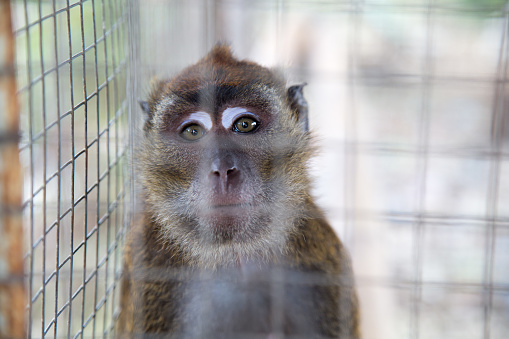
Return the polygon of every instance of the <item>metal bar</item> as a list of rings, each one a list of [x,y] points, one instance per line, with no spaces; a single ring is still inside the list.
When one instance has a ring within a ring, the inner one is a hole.
[[[119,131],[120,126],[119,118],[116,113],[114,118],[115,122],[115,153],[113,161],[118,164],[115,167],[115,187],[114,192],[120,192],[120,179],[126,180],[126,178],[121,175],[123,170],[119,164],[121,160],[119,148],[121,140],[119,140],[120,130]],[[114,41],[117,47],[113,49],[117,55],[117,62],[112,64],[116,69],[122,60],[118,53],[124,58],[126,58],[125,44],[121,44],[125,39],[125,27],[127,20],[123,20],[121,25],[116,31],[114,37]],[[118,76],[115,83],[115,91],[116,107],[125,114],[126,110],[126,95],[120,103],[120,97],[119,92],[125,91],[127,87],[127,84],[118,82]],[[121,16],[118,1],[119,0],[113,0],[114,2],[112,7],[110,10],[110,15],[113,15],[127,19],[126,5],[120,7],[125,9]],[[114,233],[118,234],[119,230],[124,226],[117,221],[121,220],[119,216],[119,209],[118,206],[114,209],[115,215]],[[108,239],[110,239],[111,227],[111,222],[108,218],[108,224],[107,228],[108,234]],[[115,251],[113,261],[115,264],[118,262],[117,258],[120,254]],[[115,303],[115,293],[113,292],[111,302],[113,306]],[[108,194],[108,205],[116,204],[116,201],[110,203]],[[125,148],[122,148],[122,153],[125,152]],[[114,283],[114,290],[116,286]],[[103,334],[105,329],[103,327]]]
[[[29,131],[28,130],[29,138],[29,146],[30,168],[30,182],[31,192],[34,192],[34,173],[35,173],[33,157],[33,120],[32,91],[32,85],[29,85],[28,90],[28,109]],[[28,29],[27,31],[26,41],[27,59],[27,73],[29,81],[32,77],[32,68],[30,60],[32,55],[31,51],[30,36]],[[30,206],[30,240],[33,244],[34,234],[34,206],[32,202]],[[32,306],[29,311],[29,323],[28,336],[32,338],[33,311]],[[30,253],[30,272],[33,272],[34,268],[34,248],[31,248]],[[25,22],[28,23],[28,15],[27,0],[23,0],[24,8]],[[30,276],[29,283],[29,287],[30,299],[32,299],[33,283],[33,276]],[[42,286],[39,290],[42,295],[44,290]],[[32,198],[33,200],[33,193]]]
[[[83,87],[84,107],[84,133],[85,145],[88,145],[88,103],[87,94],[86,71],[85,32],[83,12],[83,3],[81,2],[79,7],[80,11],[81,46],[82,58],[82,72],[83,76],[82,81]],[[86,283],[87,261],[88,239],[85,239],[83,249],[84,253],[83,258],[83,267],[82,284],[85,288],[87,281]],[[88,217],[89,197],[88,192],[85,192],[84,197],[84,207],[85,211],[84,220],[84,231],[87,232],[88,228]],[[89,156],[88,147],[85,146],[84,152],[85,160],[85,169],[84,184],[86,190],[88,187],[88,178]],[[82,296],[83,300],[81,307],[81,316],[82,328],[87,327],[84,323],[86,298],[87,298],[86,289],[83,288]]]
[[[104,174],[106,179],[106,194],[107,204],[109,207],[110,185],[110,176],[111,170],[109,160],[110,162],[110,129],[111,127],[109,123],[110,121],[110,109],[111,105],[110,98],[111,86],[111,82],[115,82],[113,77],[110,82],[108,81],[105,89],[106,93],[106,97],[107,117],[108,123],[104,131],[106,132],[106,161],[108,165],[106,170]],[[104,42],[105,45],[104,52],[105,68],[104,66],[105,77],[109,79],[108,69],[109,61],[108,56],[107,45],[112,39],[114,34],[112,33]],[[104,29],[106,25],[106,11],[105,0],[101,0],[102,20],[102,24],[103,30],[102,34],[104,35]],[[109,211],[108,212],[107,226],[109,229],[110,225]],[[110,24],[111,22],[111,11],[110,13]],[[97,299],[95,299],[95,303],[97,304]]]
[[[44,327],[43,337],[49,330],[53,323],[55,323],[55,332],[56,330],[56,319],[52,319],[46,326],[46,305],[50,304],[49,298],[46,298],[47,292],[46,287],[51,277],[46,278],[46,267],[49,262],[47,258],[47,252],[48,252],[46,240],[47,231],[47,188],[46,184],[47,174],[47,132],[42,133],[43,152],[43,161],[42,172],[44,180],[42,187],[42,196],[43,200],[42,211],[42,228],[44,231],[42,239],[43,260],[42,264],[42,268],[44,280],[43,287],[43,293],[44,297],[42,301],[43,305],[42,310],[43,314],[42,319],[43,329]],[[39,19],[39,60],[41,69],[41,73],[44,73],[45,67],[44,63],[43,42],[43,32],[42,21]],[[41,105],[42,109],[42,126],[46,126],[46,82],[44,76],[41,80],[42,90],[42,101]],[[38,13],[40,19],[42,15],[41,2],[38,2]],[[54,303],[58,303],[56,299]]]
[[[497,223],[495,220],[498,213],[498,200],[500,187],[502,160],[500,154],[503,148],[504,128],[504,116],[507,108],[504,103],[506,94],[506,87],[504,81],[496,82],[495,86],[491,116],[491,148],[493,156],[490,159],[490,164],[488,182],[488,190],[486,199],[485,232],[483,286],[483,308],[484,318],[483,339],[489,339],[492,337],[491,330],[491,321],[493,310],[493,269],[495,257],[495,248],[497,232]],[[508,48],[507,35],[509,28],[509,19],[507,13],[503,20],[502,35],[500,43],[498,58],[497,74],[506,80],[508,68]]]
[[[70,92],[71,110],[71,154],[73,154],[71,161],[71,200],[74,201],[75,189],[75,148],[74,139],[75,135],[74,122],[75,120],[73,84],[73,67],[72,62],[69,62],[69,78],[71,90]],[[69,0],[66,0],[67,33],[69,54],[69,60],[72,60],[72,49],[71,28],[70,5]],[[70,243],[70,248],[72,253],[74,246],[75,208],[74,203],[71,207]],[[67,336],[69,338],[71,334],[72,314],[72,302],[70,302],[69,308]],[[69,299],[72,300],[73,290],[73,275],[71,274],[69,278]],[[73,272],[74,264],[74,255],[71,255],[70,260],[70,272]]]
[[[417,153],[416,176],[415,206],[414,210],[419,213],[425,209],[426,189],[429,155],[428,153],[429,143],[430,104],[431,94],[431,82],[433,78],[433,38],[434,0],[428,0],[424,14],[426,21],[426,35],[425,40],[426,48],[422,71],[423,75],[420,113],[419,122],[419,133],[418,142],[419,152]],[[410,338],[419,339],[420,333],[422,294],[423,241],[426,228],[426,223],[419,215],[414,222],[413,236],[412,234],[414,248],[413,253],[414,279],[415,283],[412,287],[412,294],[410,324]]]
[[[0,261],[4,264],[0,265],[0,314],[0,337],[9,338],[22,338],[26,337],[25,328],[25,298],[23,244],[22,205],[22,170],[19,157],[18,142],[20,119],[20,112],[16,90],[14,47],[14,40],[12,29],[10,1],[6,0],[0,0],[0,38],[3,48],[0,52],[0,94],[4,100],[0,100],[0,135],[9,136],[0,141]]]
[[[96,101],[96,120],[97,135],[94,140],[97,140],[97,153],[96,158],[97,164],[96,173],[97,177],[96,204],[97,213],[96,220],[97,229],[101,223],[100,208],[101,204],[100,199],[100,165],[100,153],[101,147],[100,139],[101,135],[100,122],[100,107],[99,94]],[[98,65],[98,58],[97,43],[98,39],[97,35],[95,3],[95,0],[92,0],[92,6],[93,10],[92,17],[93,26],[94,26],[93,32],[94,44],[96,46],[94,49],[94,56],[95,66],[94,71],[96,92],[99,93],[100,89]],[[96,251],[96,261],[99,256],[99,234],[97,234]],[[94,300],[97,300],[97,282],[96,287],[94,291]],[[106,323],[106,312],[104,312],[104,316],[103,323]],[[97,270],[97,264],[96,267]]]

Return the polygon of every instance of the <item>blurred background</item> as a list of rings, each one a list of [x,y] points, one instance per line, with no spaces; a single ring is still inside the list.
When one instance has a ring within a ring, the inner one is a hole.
[[[147,97],[152,79],[170,77],[202,57],[218,41],[230,43],[236,55],[279,70],[287,77],[289,85],[306,82],[305,94],[310,106],[310,124],[320,151],[311,164],[315,181],[314,194],[352,255],[362,310],[363,338],[505,338],[509,330],[509,96],[507,85],[509,9],[505,0],[258,0],[153,0],[11,1],[15,43],[18,98],[21,114],[20,158],[25,171],[23,192],[28,333],[30,337],[79,337],[112,336],[118,305],[118,288],[123,240],[134,209],[135,197],[129,160],[133,132],[141,127],[142,114],[135,100]]]

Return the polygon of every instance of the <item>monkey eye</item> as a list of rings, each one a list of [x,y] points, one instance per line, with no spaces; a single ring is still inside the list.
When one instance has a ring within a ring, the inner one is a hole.
[[[243,133],[247,133],[255,131],[258,128],[259,124],[257,121],[251,118],[247,117],[241,117],[234,122],[232,128],[233,131]]]
[[[186,126],[180,133],[181,137],[189,141],[193,141],[197,140],[201,138],[205,135],[205,129],[201,126],[197,124],[193,124]]]

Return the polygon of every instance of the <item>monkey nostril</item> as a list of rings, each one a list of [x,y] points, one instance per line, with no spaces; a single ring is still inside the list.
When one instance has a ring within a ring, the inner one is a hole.
[[[229,169],[228,169],[226,173],[227,176],[232,174],[238,170],[234,167],[233,167]]]
[[[226,171],[226,172],[219,170],[215,170],[211,171],[211,173],[214,177],[218,177],[219,178],[223,176],[226,178],[234,174],[238,171],[235,167],[234,167],[227,170]]]

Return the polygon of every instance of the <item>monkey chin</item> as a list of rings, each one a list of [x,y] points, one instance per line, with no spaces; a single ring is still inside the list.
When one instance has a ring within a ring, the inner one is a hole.
[[[273,216],[262,204],[236,204],[217,207],[210,207],[198,217],[197,229],[198,243],[200,248],[198,261],[204,268],[211,265],[219,267],[234,267],[243,262],[250,261],[264,262],[268,257],[272,257],[281,251],[286,241],[286,233],[280,229],[286,227],[275,227]]]
[[[211,206],[207,210],[201,217],[205,228],[205,233],[210,235],[212,240],[221,244],[227,244],[231,242],[243,242],[251,239],[253,235],[249,226],[253,221],[253,215],[256,215],[256,209],[253,205],[235,204],[228,205],[219,205]]]

